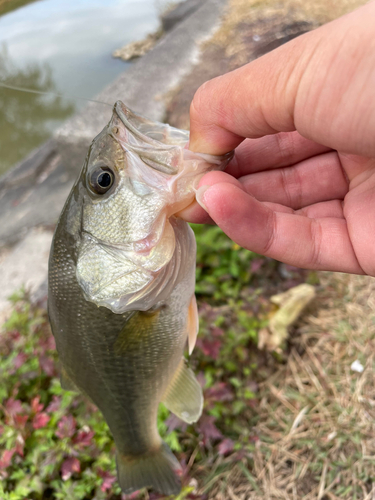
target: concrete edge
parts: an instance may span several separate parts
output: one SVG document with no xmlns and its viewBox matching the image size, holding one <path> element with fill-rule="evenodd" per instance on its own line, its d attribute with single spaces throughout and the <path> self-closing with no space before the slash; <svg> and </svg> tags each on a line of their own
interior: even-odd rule
<svg viewBox="0 0 375 500">
<path fill-rule="evenodd" d="M 160 40 L 153 50 L 133 63 L 132 67 L 125 70 L 94 99 L 113 104 L 119 97 L 133 109 L 153 119 L 162 121 L 166 111 L 162 96 L 178 84 L 197 58 L 199 53 L 199 45 L 202 40 L 209 37 L 219 23 L 221 13 L 230 0 L 203 0 L 198 8 L 193 9 Z M 111 108 L 104 110 L 102 105 L 90 102 L 84 109 L 68 120 L 54 133 L 53 137 L 35 149 L 24 159 L 0 177 L 0 193 L 5 190 L 34 180 L 49 167 L 50 162 L 58 153 L 62 154 L 62 161 L 69 170 L 79 170 L 91 140 L 96 136 L 108 121 L 111 114 Z M 159 78 L 155 78 L 155 72 L 159 74 Z"/>
</svg>

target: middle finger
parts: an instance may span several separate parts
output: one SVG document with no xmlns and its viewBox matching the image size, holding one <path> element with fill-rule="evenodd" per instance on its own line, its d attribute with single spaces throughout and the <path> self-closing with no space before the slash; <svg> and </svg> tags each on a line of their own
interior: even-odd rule
<svg viewBox="0 0 375 500">
<path fill-rule="evenodd" d="M 332 149 L 314 142 L 301 136 L 297 131 L 292 132 L 284 132 L 255 139 L 246 139 L 235 149 L 235 156 L 225 171 L 236 178 L 249 174 L 266 170 L 289 166 L 315 156 L 332 150 Z"/>
<path fill-rule="evenodd" d="M 348 190 L 348 182 L 336 152 L 331 151 L 308 159 L 289 167 L 259 172 L 239 178 L 244 189 L 259 201 L 276 203 L 287 206 L 295 210 L 320 202 L 336 199 L 343 200 Z"/>
</svg>

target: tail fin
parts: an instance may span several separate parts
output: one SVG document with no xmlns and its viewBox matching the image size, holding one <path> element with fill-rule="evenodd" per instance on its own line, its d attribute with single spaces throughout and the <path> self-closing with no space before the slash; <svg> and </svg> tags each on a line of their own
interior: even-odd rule
<svg viewBox="0 0 375 500">
<path fill-rule="evenodd" d="M 120 486 L 123 492 L 128 494 L 145 487 L 149 487 L 162 494 L 167 495 L 178 494 L 181 490 L 181 483 L 179 478 L 177 472 L 181 470 L 181 466 L 167 445 L 163 442 L 159 449 L 155 452 L 137 457 L 126 456 L 117 452 L 116 458 L 118 478 Z"/>
</svg>

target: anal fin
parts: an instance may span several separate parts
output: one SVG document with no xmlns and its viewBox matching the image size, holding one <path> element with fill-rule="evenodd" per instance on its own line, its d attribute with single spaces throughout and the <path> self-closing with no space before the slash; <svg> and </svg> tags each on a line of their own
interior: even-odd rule
<svg viewBox="0 0 375 500">
<path fill-rule="evenodd" d="M 197 421 L 202 413 L 203 403 L 203 396 L 201 387 L 195 377 L 194 373 L 186 364 L 185 359 L 182 359 L 166 392 L 162 401 L 168 409 L 182 420 L 188 423 L 192 423 Z"/>
<path fill-rule="evenodd" d="M 191 354 L 195 346 L 199 328 L 199 321 L 197 305 L 195 294 L 194 293 L 189 304 L 188 313 L 188 347 L 189 355 Z"/>
</svg>

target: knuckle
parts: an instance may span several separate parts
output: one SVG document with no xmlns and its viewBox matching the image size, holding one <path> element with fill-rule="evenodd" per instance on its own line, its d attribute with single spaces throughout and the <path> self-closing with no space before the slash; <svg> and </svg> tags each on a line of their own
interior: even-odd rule
<svg viewBox="0 0 375 500">
<path fill-rule="evenodd" d="M 208 102 L 210 102 L 210 96 L 212 93 L 210 89 L 211 85 L 210 81 L 207 81 L 200 86 L 195 93 L 192 101 L 190 107 L 190 113 L 191 117 L 196 118 L 201 118 L 202 114 L 205 113 Z"/>
<path fill-rule="evenodd" d="M 275 138 L 278 150 L 278 155 L 281 161 L 287 163 L 294 157 L 296 150 L 296 146 L 295 141 L 294 134 L 287 132 L 280 132 L 274 136 Z"/>
<path fill-rule="evenodd" d="M 310 226 L 310 235 L 312 244 L 311 247 L 311 254 L 310 261 L 313 268 L 319 268 L 321 264 L 322 258 L 321 260 L 322 238 L 323 234 L 321 225 L 319 221 L 312 219 Z"/>
<path fill-rule="evenodd" d="M 265 233 L 267 236 L 262 250 L 260 253 L 266 256 L 271 256 L 275 241 L 276 241 L 277 227 L 276 212 L 270 212 L 266 225 L 266 229 Z"/>
<path fill-rule="evenodd" d="M 284 193 L 287 206 L 294 209 L 300 209 L 302 206 L 303 192 L 303 183 L 298 168 L 293 166 L 286 169 L 280 169 L 280 179 L 281 187 Z"/>
</svg>

